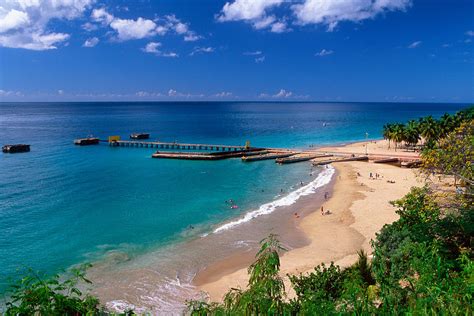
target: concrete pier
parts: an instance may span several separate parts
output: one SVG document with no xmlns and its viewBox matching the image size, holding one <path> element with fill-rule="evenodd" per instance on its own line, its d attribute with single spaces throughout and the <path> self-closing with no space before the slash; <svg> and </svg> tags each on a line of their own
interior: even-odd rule
<svg viewBox="0 0 474 316">
<path fill-rule="evenodd" d="M 117 140 L 109 143 L 110 146 L 115 147 L 140 147 L 149 148 L 164 149 L 187 150 L 197 150 L 216 151 L 229 152 L 234 151 L 251 150 L 255 150 L 260 148 L 256 148 L 244 146 L 220 145 L 204 144 L 180 143 L 162 142 L 144 141 L 122 140 Z"/>
</svg>

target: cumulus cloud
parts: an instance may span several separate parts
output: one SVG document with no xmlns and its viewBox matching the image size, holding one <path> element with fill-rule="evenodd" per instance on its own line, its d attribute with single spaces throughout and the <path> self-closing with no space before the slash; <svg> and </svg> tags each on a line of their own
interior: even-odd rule
<svg viewBox="0 0 474 316">
<path fill-rule="evenodd" d="M 288 91 L 284 89 L 280 89 L 280 91 L 272 96 L 274 98 L 287 98 L 292 96 L 294 94 L 290 91 Z"/>
<path fill-rule="evenodd" d="M 315 56 L 321 57 L 331 55 L 335 52 L 333 50 L 329 50 L 323 49 L 321 51 L 315 54 Z"/>
<path fill-rule="evenodd" d="M 129 19 L 120 19 L 116 18 L 110 23 L 110 27 L 117 32 L 117 38 L 122 41 L 134 39 L 141 39 L 146 38 L 152 36 L 156 34 L 155 30 L 157 25 L 151 20 L 139 17 L 139 18 L 135 20 Z"/>
<path fill-rule="evenodd" d="M 360 21 L 373 18 L 378 15 L 386 12 L 400 10 L 406 10 L 411 4 L 411 0 L 341 0 L 337 1 L 329 0 L 304 0 L 302 3 L 293 5 L 292 9 L 297 20 L 297 23 L 304 25 L 309 24 L 322 24 L 327 26 L 329 30 L 333 30 L 340 22 L 345 21 L 359 22 Z"/>
<path fill-rule="evenodd" d="M 173 89 L 169 89 L 168 93 L 168 97 L 179 98 L 183 98 L 187 99 L 192 98 L 202 98 L 206 96 L 204 94 L 200 94 L 182 93 L 177 91 Z"/>
<path fill-rule="evenodd" d="M 99 39 L 97 37 L 93 37 L 88 39 L 84 42 L 83 47 L 91 48 L 94 47 L 99 43 Z"/>
<path fill-rule="evenodd" d="M 19 91 L 4 90 L 0 89 L 0 97 L 17 96 L 24 96 L 22 95 L 24 94 Z"/>
<path fill-rule="evenodd" d="M 145 98 L 162 97 L 163 95 L 163 94 L 159 92 L 153 92 L 143 91 L 139 91 L 135 93 L 135 97 L 136 96 L 140 98 Z"/>
<path fill-rule="evenodd" d="M 92 23 L 88 22 L 84 23 L 81 27 L 83 29 L 88 32 L 90 32 L 94 31 L 98 29 L 98 26 Z"/>
<path fill-rule="evenodd" d="M 231 2 L 226 2 L 221 11 L 216 17 L 219 22 L 242 21 L 249 23 L 256 29 L 267 29 L 272 32 L 279 33 L 290 31 L 286 21 L 290 16 L 293 20 L 293 24 L 305 25 L 310 24 L 321 24 L 327 26 L 328 30 L 333 30 L 340 22 L 345 21 L 359 22 L 392 11 L 406 10 L 411 4 L 411 0 L 305 0 L 295 1 L 273 0 L 235 0 Z M 278 18 L 278 14 L 284 14 Z M 276 8 L 281 8 L 277 12 Z"/>
<path fill-rule="evenodd" d="M 144 52 L 151 53 L 157 53 L 159 52 L 158 47 L 161 47 L 162 45 L 161 43 L 157 42 L 150 42 L 142 49 Z"/>
<path fill-rule="evenodd" d="M 52 20 L 72 20 L 81 17 L 85 11 L 91 6 L 94 0 L 23 0 L 19 1 L 0 1 L 0 45 L 5 47 L 35 50 L 43 50 L 56 49 L 59 44 L 66 41 L 71 35 L 64 33 L 54 32 L 49 29 L 49 22 Z"/>
<path fill-rule="evenodd" d="M 213 96 L 220 98 L 230 97 L 234 94 L 232 92 L 228 92 L 225 91 L 218 93 Z"/>
<path fill-rule="evenodd" d="M 159 49 L 162 45 L 160 42 L 150 42 L 143 48 L 142 49 L 143 52 L 154 54 L 161 57 L 169 57 L 173 58 L 178 57 L 180 56 L 176 53 L 174 52 L 164 52 Z"/>
<path fill-rule="evenodd" d="M 288 30 L 286 24 L 283 20 L 280 20 L 274 15 L 269 14 L 270 11 L 284 3 L 284 0 L 236 0 L 233 2 L 227 2 L 217 16 L 217 20 L 220 22 L 239 21 L 243 21 L 251 24 L 256 29 L 269 29 L 271 32 L 280 33 L 284 32 Z"/>
<path fill-rule="evenodd" d="M 158 17 L 153 20 L 141 17 L 134 19 L 124 19 L 117 17 L 110 13 L 104 8 L 93 9 L 91 16 L 91 19 L 96 23 L 103 26 L 108 26 L 114 30 L 116 35 L 116 40 L 120 41 L 124 41 L 136 39 L 140 39 L 152 37 L 158 35 L 162 36 L 168 33 L 173 32 L 179 35 L 182 35 L 185 41 L 194 41 L 198 40 L 202 37 L 198 35 L 190 29 L 188 24 L 181 21 L 174 15 L 167 15 L 163 17 Z M 87 28 L 91 29 L 95 25 L 87 25 Z"/>
<path fill-rule="evenodd" d="M 416 41 L 414 42 L 409 45 L 408 44 L 408 48 L 412 49 L 415 48 L 419 47 L 422 43 L 421 41 Z"/>
<path fill-rule="evenodd" d="M 191 32 L 190 33 L 184 36 L 184 41 L 191 42 L 197 41 L 197 40 L 201 39 L 201 36 L 194 34 L 196 33 Z"/>
<path fill-rule="evenodd" d="M 193 56 L 196 54 L 205 53 L 211 53 L 215 51 L 216 50 L 212 47 L 195 47 L 191 53 L 188 55 Z"/>
</svg>

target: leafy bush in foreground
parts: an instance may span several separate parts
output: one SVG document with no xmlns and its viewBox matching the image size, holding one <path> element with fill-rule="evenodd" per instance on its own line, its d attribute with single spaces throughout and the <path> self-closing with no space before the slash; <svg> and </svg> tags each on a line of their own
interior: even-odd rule
<svg viewBox="0 0 474 316">
<path fill-rule="evenodd" d="M 63 281 L 59 275 L 48 278 L 38 274 L 30 269 L 27 274 L 16 283 L 12 285 L 12 292 L 9 300 L 6 304 L 6 310 L 5 315 L 94 315 L 101 314 L 101 310 L 98 299 L 89 295 L 85 295 L 79 290 L 77 286 L 79 282 L 91 283 L 85 276 L 85 270 L 87 266 L 71 270 L 71 276 Z"/>
</svg>

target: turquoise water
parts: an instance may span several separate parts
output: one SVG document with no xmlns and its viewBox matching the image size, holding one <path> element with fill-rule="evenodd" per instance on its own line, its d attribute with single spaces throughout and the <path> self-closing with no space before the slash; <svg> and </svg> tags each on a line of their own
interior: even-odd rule
<svg viewBox="0 0 474 316">
<path fill-rule="evenodd" d="M 290 192 L 302 181 L 310 181 L 307 164 L 279 166 L 272 161 L 244 163 L 237 159 L 212 162 L 150 159 L 153 149 L 139 148 L 112 148 L 103 143 L 98 146 L 78 147 L 72 144 L 72 139 L 92 134 L 104 139 L 111 134 L 126 137 L 132 132 L 149 132 L 153 140 L 242 145 L 249 139 L 253 146 L 302 148 L 307 146 L 363 140 L 367 131 L 370 138 L 380 138 L 382 125 L 387 122 L 403 121 L 429 114 L 436 116 L 461 109 L 464 105 L 434 104 L 337 103 L 22 103 L 0 103 L 0 143 L 31 143 L 31 152 L 23 154 L 1 154 L 0 160 L 0 290 L 4 289 L 8 278 L 15 276 L 17 269 L 26 266 L 52 273 L 84 261 L 94 261 L 107 251 L 118 249 L 132 253 L 139 253 L 211 231 L 217 224 L 238 216 L 276 198 L 282 192 Z M 233 210 L 224 202 L 229 199 L 235 200 L 240 209 Z"/>
</svg>

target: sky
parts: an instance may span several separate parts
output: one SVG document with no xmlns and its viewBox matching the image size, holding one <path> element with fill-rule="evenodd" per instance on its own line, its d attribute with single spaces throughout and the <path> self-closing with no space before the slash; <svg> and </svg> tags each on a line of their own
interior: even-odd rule
<svg viewBox="0 0 474 316">
<path fill-rule="evenodd" d="M 268 101 L 453 102 L 468 103 L 474 101 L 474 0 L 154 0 L 0 0 L 0 101 L 221 101 Z"/>
</svg>

